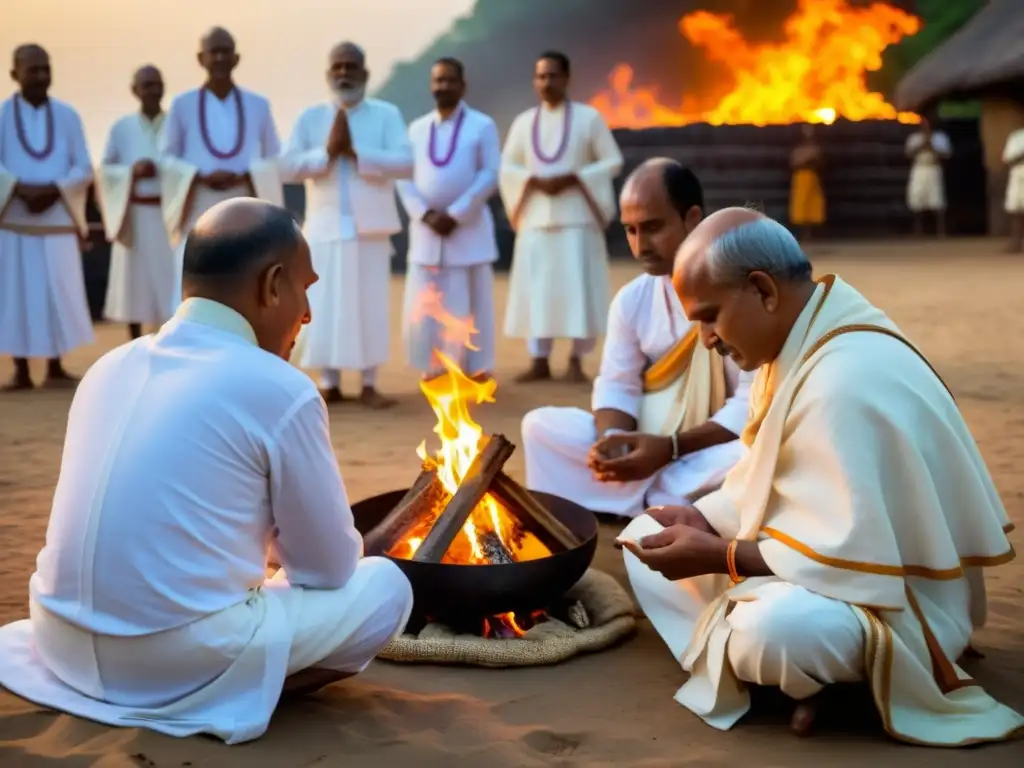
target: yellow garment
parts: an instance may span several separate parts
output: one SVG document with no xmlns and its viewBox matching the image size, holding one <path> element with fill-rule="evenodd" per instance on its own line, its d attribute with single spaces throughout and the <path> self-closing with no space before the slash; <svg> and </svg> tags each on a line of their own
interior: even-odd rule
<svg viewBox="0 0 1024 768">
<path fill-rule="evenodd" d="M 708 349 L 699 341 L 699 325 L 693 324 L 687 334 L 646 370 L 643 376 L 643 395 L 638 422 L 640 431 L 652 434 L 667 435 L 691 429 L 706 423 L 724 404 L 727 397 L 724 361 L 717 351 Z"/>
<path fill-rule="evenodd" d="M 819 177 L 815 170 L 808 168 L 795 170 L 792 176 L 789 219 L 791 224 L 798 226 L 819 225 L 825 223 L 825 199 Z"/>
<path fill-rule="evenodd" d="M 729 635 L 727 615 L 731 602 L 755 599 L 758 588 L 775 579 L 851 605 L 866 637 L 865 672 L 887 732 L 903 741 L 940 746 L 958 746 L 1006 738 L 1024 727 L 1024 717 L 990 698 L 954 661 L 967 645 L 971 630 L 984 625 L 986 596 L 980 568 L 1006 563 L 1015 556 L 1006 535 L 1012 527 L 979 452 L 948 390 L 889 318 L 843 281 L 829 275 L 818 288 L 792 330 L 778 358 L 760 370 L 752 388 L 752 420 L 743 436 L 750 448 L 718 490 L 695 503 L 721 536 L 756 542 L 774 577 L 749 579 L 728 590 L 703 613 L 686 656 L 698 688 L 710 686 L 713 718 L 749 707 L 749 697 L 721 656 Z"/>
</svg>

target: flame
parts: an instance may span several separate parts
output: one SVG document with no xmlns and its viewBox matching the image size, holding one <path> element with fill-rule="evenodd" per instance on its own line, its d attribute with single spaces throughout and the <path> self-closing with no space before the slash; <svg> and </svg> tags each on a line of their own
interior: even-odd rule
<svg viewBox="0 0 1024 768">
<path fill-rule="evenodd" d="M 613 127 L 632 128 L 687 125 L 692 123 L 769 125 L 799 122 L 832 124 L 839 116 L 850 120 L 893 119 L 906 123 L 920 123 L 918 115 L 897 111 L 881 94 L 868 91 L 864 73 L 881 69 L 883 49 L 920 29 L 920 19 L 882 2 L 852 9 L 846 0 L 799 0 L 798 8 L 784 23 L 785 40 L 780 43 L 749 44 L 734 27 L 732 16 L 699 11 L 681 17 L 679 31 L 691 44 L 704 48 L 708 60 L 721 63 L 730 70 L 734 87 L 712 108 L 704 110 L 693 96 L 684 97 L 676 109 L 659 101 L 657 87 L 633 86 L 634 69 L 627 64 L 617 64 L 608 77 L 609 86 L 589 101 Z"/>
<path fill-rule="evenodd" d="M 482 636 L 486 638 L 521 638 L 525 636 L 528 630 L 540 623 L 547 620 L 547 613 L 542 610 L 534 610 L 527 619 L 520 618 L 513 612 L 498 614 L 483 621 Z"/>
<path fill-rule="evenodd" d="M 432 353 L 447 373 L 432 379 L 420 382 L 420 388 L 435 414 L 437 421 L 433 430 L 439 439 L 440 447 L 431 455 L 424 440 L 417 448 L 419 458 L 434 470 L 448 495 L 438 507 L 389 552 L 392 556 L 410 558 L 422 543 L 437 517 L 458 488 L 484 443 L 483 429 L 471 416 L 469 406 L 493 402 L 497 384 L 493 379 L 478 381 L 466 375 L 455 361 L 436 348 Z M 443 562 L 465 564 L 493 564 L 499 555 L 517 561 L 537 559 L 551 555 L 550 550 L 532 534 L 522 529 L 515 518 L 488 492 L 474 510 L 444 557 Z M 445 341 L 455 340 L 472 350 L 471 339 L 477 331 L 471 318 L 458 318 L 444 308 L 443 295 L 431 286 L 418 297 L 412 316 L 421 320 L 428 317 L 441 324 Z"/>
</svg>

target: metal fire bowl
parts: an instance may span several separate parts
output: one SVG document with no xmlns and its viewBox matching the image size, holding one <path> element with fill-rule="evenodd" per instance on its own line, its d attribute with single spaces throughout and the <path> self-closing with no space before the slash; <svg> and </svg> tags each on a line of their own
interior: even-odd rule
<svg viewBox="0 0 1024 768">
<path fill-rule="evenodd" d="M 568 500 L 546 493 L 532 492 L 535 497 L 583 541 L 578 547 L 537 560 L 495 565 L 468 565 L 420 562 L 383 555 L 398 565 L 410 581 L 414 596 L 414 614 L 421 617 L 444 618 L 486 617 L 509 611 L 538 609 L 554 604 L 584 575 L 594 556 L 598 538 L 598 521 L 592 512 Z M 365 535 L 392 510 L 405 494 L 406 490 L 397 490 L 360 501 L 352 507 L 356 528 Z"/>
</svg>

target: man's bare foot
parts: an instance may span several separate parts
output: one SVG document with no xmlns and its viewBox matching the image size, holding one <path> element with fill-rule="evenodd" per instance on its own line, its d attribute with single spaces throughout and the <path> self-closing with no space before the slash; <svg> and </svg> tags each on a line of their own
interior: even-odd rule
<svg viewBox="0 0 1024 768">
<path fill-rule="evenodd" d="M 382 410 L 391 408 L 397 404 L 397 400 L 385 396 L 378 392 L 374 387 L 364 386 L 359 399 L 360 404 L 374 410 Z"/>
<path fill-rule="evenodd" d="M 326 686 L 353 676 L 355 673 L 342 672 L 314 667 L 301 670 L 289 676 L 285 680 L 281 696 L 289 698 L 308 695 L 317 691 Z"/>
<path fill-rule="evenodd" d="M 332 388 L 321 388 L 319 391 L 321 396 L 327 404 L 338 403 L 343 401 L 344 397 L 339 387 L 334 387 Z"/>
<path fill-rule="evenodd" d="M 798 736 L 805 737 L 811 734 L 818 711 L 816 703 L 811 700 L 806 700 L 797 704 L 791 719 L 791 730 Z"/>
<path fill-rule="evenodd" d="M 70 375 L 59 363 L 50 363 L 43 387 L 53 389 L 73 389 L 80 383 L 78 378 Z"/>
<path fill-rule="evenodd" d="M 589 383 L 590 379 L 584 372 L 580 358 L 576 356 L 570 357 L 568 368 L 565 375 L 565 380 L 572 383 Z"/>
<path fill-rule="evenodd" d="M 538 381 L 549 380 L 552 378 L 549 362 L 546 358 L 534 358 L 530 368 L 516 376 L 514 380 L 518 383 L 529 383 Z"/>
<path fill-rule="evenodd" d="M 23 375 L 19 373 L 15 373 L 3 386 L 0 391 L 5 392 L 9 392 L 24 391 L 33 389 L 34 385 L 31 379 L 27 374 Z"/>
<path fill-rule="evenodd" d="M 1007 254 L 1019 254 L 1024 253 L 1024 244 L 1012 242 L 1006 246 L 1003 252 Z"/>
</svg>

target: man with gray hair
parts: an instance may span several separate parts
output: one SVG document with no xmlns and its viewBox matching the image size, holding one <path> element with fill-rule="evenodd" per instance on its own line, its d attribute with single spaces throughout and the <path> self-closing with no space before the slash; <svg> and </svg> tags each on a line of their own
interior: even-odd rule
<svg viewBox="0 0 1024 768">
<path fill-rule="evenodd" d="M 713 726 L 726 730 L 747 712 L 750 702 L 744 682 L 777 687 L 799 702 L 791 725 L 806 734 L 815 718 L 814 696 L 831 683 L 868 681 L 888 734 L 917 745 L 956 746 L 1005 739 L 1024 726 L 1024 717 L 993 700 L 955 664 L 985 619 L 985 588 L 981 567 L 1003 564 L 1013 558 L 1007 514 L 954 400 L 924 357 L 884 313 L 835 275 L 812 281 L 810 264 L 787 229 L 753 210 L 725 209 L 706 219 L 684 243 L 672 278 L 687 317 L 700 325 L 703 344 L 728 354 L 743 370 L 759 370 L 752 389 L 752 415 L 741 437 L 750 449 L 716 490 L 689 506 L 667 507 L 637 518 L 621 533 L 628 575 L 641 607 L 691 677 L 674 698 Z"/>
<path fill-rule="evenodd" d="M 390 236 L 401 229 L 395 195 L 395 180 L 412 177 L 413 153 L 402 114 L 395 105 L 365 96 L 369 74 L 363 49 L 351 42 L 342 42 L 330 50 L 326 75 L 331 100 L 306 109 L 298 118 L 281 161 L 285 181 L 306 184 L 305 231 L 320 280 L 309 292 L 314 319 L 300 340 L 295 361 L 303 367 L 320 369 L 320 391 L 328 404 L 342 400 L 341 369 L 357 370 L 361 378 L 360 404 L 381 410 L 396 404 L 377 390 L 376 372 L 389 358 L 389 287 L 392 250 Z"/>
</svg>

